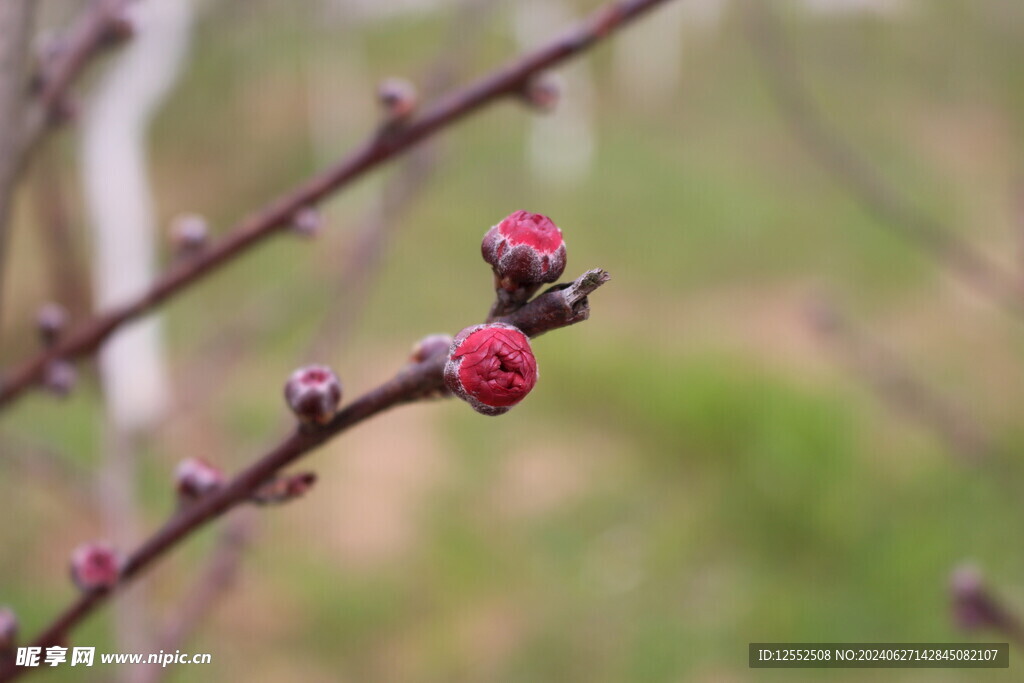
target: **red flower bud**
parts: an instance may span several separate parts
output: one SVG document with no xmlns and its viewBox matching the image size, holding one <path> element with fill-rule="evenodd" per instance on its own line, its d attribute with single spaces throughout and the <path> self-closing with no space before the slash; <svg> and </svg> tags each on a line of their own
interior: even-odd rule
<svg viewBox="0 0 1024 683">
<path fill-rule="evenodd" d="M 120 574 L 120 560 L 113 548 L 104 543 L 87 543 L 80 546 L 73 552 L 71 560 L 71 577 L 80 590 L 87 591 L 112 588 L 117 582 Z"/>
<path fill-rule="evenodd" d="M 303 424 L 327 424 L 335 414 L 342 395 L 341 383 L 329 367 L 317 365 L 310 365 L 296 370 L 290 377 L 285 386 L 284 393 L 286 401 L 293 412 Z"/>
<path fill-rule="evenodd" d="M 444 372 L 445 383 L 450 391 L 469 403 L 477 411 L 486 415 L 499 415 L 508 411 L 532 390 L 538 378 L 537 364 L 526 336 L 516 327 L 502 323 L 491 323 L 466 328 L 456 336 L 451 346 Z"/>
<path fill-rule="evenodd" d="M 57 341 L 60 335 L 67 326 L 68 315 L 66 310 L 58 304 L 54 303 L 47 303 L 38 310 L 36 318 L 36 322 L 40 337 L 44 345 L 51 346 Z"/>
<path fill-rule="evenodd" d="M 423 338 L 414 345 L 410 357 L 410 361 L 414 363 L 419 363 L 427 360 L 433 356 L 448 352 L 453 340 L 450 335 L 440 334 L 434 334 Z"/>
<path fill-rule="evenodd" d="M 3 657 L 3 654 L 12 651 L 16 645 L 18 630 L 18 621 L 13 611 L 7 607 L 2 607 L 0 610 L 0 661 Z"/>
<path fill-rule="evenodd" d="M 488 231 L 483 238 L 482 253 L 484 260 L 492 266 L 502 289 L 513 290 L 526 286 L 556 281 L 562 274 L 566 265 L 566 247 L 560 230 L 547 216 L 517 210 Z"/>
<path fill-rule="evenodd" d="M 171 220 L 170 233 L 172 245 L 177 255 L 182 256 L 187 256 L 196 254 L 206 246 L 209 235 L 209 229 L 206 219 L 197 214 L 182 214 Z"/>
<path fill-rule="evenodd" d="M 223 472 L 218 468 L 199 458 L 187 458 L 178 464 L 175 474 L 176 486 L 180 499 L 184 501 L 194 501 L 207 495 L 223 486 L 225 479 Z"/>
<path fill-rule="evenodd" d="M 320 212 L 316 207 L 309 206 L 301 209 L 294 214 L 291 221 L 291 228 L 295 233 L 304 237 L 315 237 L 321 230 L 323 221 Z"/>
</svg>

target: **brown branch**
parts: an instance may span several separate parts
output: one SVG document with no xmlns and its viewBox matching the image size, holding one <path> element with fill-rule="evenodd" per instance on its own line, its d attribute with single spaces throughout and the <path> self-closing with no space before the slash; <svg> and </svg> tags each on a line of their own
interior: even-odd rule
<svg viewBox="0 0 1024 683">
<path fill-rule="evenodd" d="M 794 135 L 814 160 L 846 188 L 870 215 L 918 245 L 969 286 L 1014 316 L 1024 317 L 1024 289 L 997 264 L 956 235 L 953 230 L 915 207 L 880 176 L 877 171 L 839 134 L 828 125 L 799 78 L 798 64 L 781 32 L 780 21 L 768 2 L 760 0 L 746 0 L 744 8 L 745 22 L 760 65 L 764 68 L 767 83 Z"/>
<path fill-rule="evenodd" d="M 177 262 L 144 293 L 135 300 L 90 320 L 66 336 L 61 343 L 22 362 L 8 372 L 0 387 L 0 405 L 8 404 L 40 381 L 48 363 L 57 358 L 75 359 L 95 351 L 110 334 L 127 322 L 144 314 L 288 225 L 296 212 L 319 201 L 429 137 L 503 97 L 517 95 L 533 76 L 581 53 L 625 24 L 668 0 L 620 0 L 604 7 L 582 23 L 549 43 L 460 90 L 443 97 L 419 116 L 404 126 L 373 137 L 337 164 L 294 188 L 243 220 L 218 241 L 192 259 Z"/>
<path fill-rule="evenodd" d="M 133 579 L 141 574 L 177 545 L 234 507 L 249 500 L 253 493 L 280 471 L 350 428 L 392 407 L 437 396 L 444 391 L 443 371 L 447 354 L 441 352 L 420 362 L 406 366 L 391 379 L 358 398 L 338 412 L 332 420 L 323 426 L 298 428 L 271 450 L 233 478 L 222 488 L 181 510 L 130 555 L 122 565 L 119 583 L 112 589 L 95 590 L 84 593 L 34 639 L 32 646 L 45 648 L 66 641 L 71 631 Z M 551 290 L 516 312 L 515 320 L 529 336 L 534 336 L 585 320 L 590 316 L 586 295 L 607 281 L 607 272 L 593 269 L 568 286 Z M 12 680 L 33 669 L 8 665 L 0 670 L 0 683 Z"/>
</svg>

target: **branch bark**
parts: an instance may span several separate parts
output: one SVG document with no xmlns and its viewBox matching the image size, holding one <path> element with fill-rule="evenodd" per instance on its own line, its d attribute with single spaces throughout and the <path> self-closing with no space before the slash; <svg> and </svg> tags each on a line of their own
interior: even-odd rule
<svg viewBox="0 0 1024 683">
<path fill-rule="evenodd" d="M 405 126 L 372 137 L 343 160 L 289 191 L 240 222 L 221 239 L 193 259 L 177 262 L 140 297 L 90 320 L 68 334 L 61 343 L 26 360 L 14 367 L 0 384 L 0 406 L 8 404 L 39 382 L 48 363 L 58 358 L 75 359 L 94 352 L 110 334 L 127 322 L 155 308 L 288 225 L 296 212 L 314 204 L 438 132 L 463 120 L 471 114 L 504 97 L 517 95 L 533 76 L 583 52 L 629 22 L 669 0 L 619 0 L 600 9 L 579 25 L 551 42 L 469 85 L 442 98 Z"/>
</svg>

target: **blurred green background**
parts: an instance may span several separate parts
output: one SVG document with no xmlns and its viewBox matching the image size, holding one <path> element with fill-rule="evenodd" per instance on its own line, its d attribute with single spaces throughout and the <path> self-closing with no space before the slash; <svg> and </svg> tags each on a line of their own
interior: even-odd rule
<svg viewBox="0 0 1024 683">
<path fill-rule="evenodd" d="M 516 208 L 548 213 L 563 228 L 569 247 L 568 275 L 603 266 L 614 280 L 592 297 L 592 320 L 536 340 L 541 379 L 530 399 L 500 419 L 481 417 L 456 400 L 401 407 L 332 442 L 305 462 L 321 479 L 306 499 L 260 513 L 260 526 L 234 586 L 187 645 L 213 655 L 213 665 L 170 671 L 169 680 L 394 681 L 931 681 L 1018 680 L 1020 650 L 1011 650 L 1011 670 L 750 670 L 746 660 L 749 641 L 950 641 L 1004 638 L 961 633 L 950 622 L 948 572 L 964 558 L 977 561 L 1009 604 L 1024 608 L 1024 548 L 1017 536 L 1024 507 L 1019 416 L 1024 368 L 1022 325 L 974 294 L 916 246 L 879 223 L 800 147 L 774 103 L 737 5 L 726 4 L 714 25 L 681 23 L 679 77 L 660 98 L 636 98 L 616 80 L 613 47 L 604 44 L 585 57 L 591 76 L 595 154 L 587 175 L 572 183 L 546 182 L 531 171 L 523 145 L 534 113 L 504 102 L 443 135 L 430 181 L 394 227 L 353 336 L 319 359 L 337 369 L 351 398 L 390 376 L 418 337 L 479 322 L 491 300 L 491 275 L 479 258 L 478 241 L 488 227 Z M 909 201 L 1024 278 L 1024 8 L 1011 0 L 918 0 L 893 13 L 820 14 L 793 3 L 775 3 L 805 83 L 827 119 Z M 208 215 L 217 233 L 363 138 L 375 125 L 372 84 L 389 75 L 419 76 L 452 39 L 450 10 L 415 13 L 358 25 L 317 21 L 309 3 L 224 1 L 201 11 L 186 71 L 152 130 L 151 170 L 162 222 L 185 209 Z M 304 356 L 325 312 L 341 304 L 333 289 L 352 239 L 392 167 L 322 205 L 329 226 L 316 242 L 281 236 L 164 307 L 177 407 L 139 452 L 142 531 L 157 526 L 173 505 L 169 479 L 178 459 L 199 455 L 234 472 L 280 436 L 287 423 L 279 387 Z M 103 449 L 103 402 L 85 366 L 86 382 L 68 401 L 34 393 L 3 416 L 0 594 L 32 633 L 73 596 L 64 561 L 77 542 L 106 534 L 89 492 Z M 805 302 L 820 291 L 981 426 L 993 447 L 975 464 L 872 389 L 806 322 Z M 54 295 L 28 187 L 20 207 L 6 295 L 2 358 L 8 363 L 33 349 L 33 311 Z M 144 584 L 155 625 L 169 615 L 216 537 L 207 531 L 157 567 Z M 515 3 L 499 3 L 472 36 L 463 81 L 520 51 L 509 27 Z M 310 90 L 334 68 L 345 95 L 330 151 L 310 133 Z M 86 254 L 73 130 L 52 146 L 82 258 Z M 109 609 L 76 634 L 74 642 L 115 650 Z M 24 464 L 38 451 L 80 473 L 65 478 Z M 75 680 L 76 670 L 35 673 L 38 680 Z M 571 3 L 580 13 L 600 3 Z"/>
</svg>

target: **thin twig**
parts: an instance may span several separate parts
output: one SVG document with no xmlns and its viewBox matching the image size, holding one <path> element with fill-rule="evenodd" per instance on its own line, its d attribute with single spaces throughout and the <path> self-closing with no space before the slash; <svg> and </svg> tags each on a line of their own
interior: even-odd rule
<svg viewBox="0 0 1024 683">
<path fill-rule="evenodd" d="M 118 586 L 85 592 L 35 638 L 31 646 L 45 648 L 66 641 L 74 628 L 117 593 L 119 589 L 151 567 L 160 558 L 183 541 L 234 507 L 249 500 L 253 493 L 280 471 L 350 428 L 392 407 L 434 397 L 444 391 L 443 371 L 447 354 L 441 352 L 421 362 L 406 366 L 390 380 L 356 399 L 340 411 L 325 425 L 313 428 L 298 428 L 275 447 L 237 475 L 219 490 L 183 509 L 126 558 L 122 566 Z M 590 271 L 567 287 L 553 288 L 515 313 L 515 322 L 527 335 L 534 336 L 585 320 L 590 316 L 586 296 L 608 279 L 604 271 Z M 34 669 L 8 665 L 0 670 L 0 683 L 11 680 Z"/>
<path fill-rule="evenodd" d="M 20 363 L 7 374 L 0 388 L 0 405 L 8 404 L 40 380 L 48 363 L 58 358 L 75 359 L 95 351 L 110 334 L 121 326 L 156 307 L 288 225 L 298 211 L 312 205 L 436 133 L 458 122 L 487 105 L 507 96 L 518 94 L 533 76 L 583 52 L 625 24 L 668 0 L 621 0 L 605 6 L 581 24 L 551 42 L 464 88 L 442 98 L 407 125 L 374 136 L 336 165 L 301 184 L 242 221 L 217 242 L 193 258 L 176 262 L 149 290 L 134 300 L 87 321 L 66 336 L 62 342 Z"/>
<path fill-rule="evenodd" d="M 1024 318 L 1024 289 L 1001 267 L 960 237 L 950 228 L 915 207 L 880 176 L 878 172 L 838 133 L 828 125 L 799 78 L 798 64 L 781 32 L 778 17 L 768 3 L 761 0 L 746 0 L 744 18 L 752 43 L 758 52 L 758 61 L 765 71 L 767 83 L 794 135 L 818 164 L 844 185 L 870 214 L 921 247 L 966 284 L 1016 317 Z"/>
</svg>

